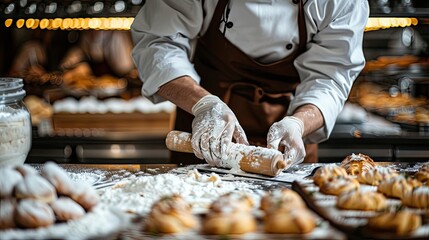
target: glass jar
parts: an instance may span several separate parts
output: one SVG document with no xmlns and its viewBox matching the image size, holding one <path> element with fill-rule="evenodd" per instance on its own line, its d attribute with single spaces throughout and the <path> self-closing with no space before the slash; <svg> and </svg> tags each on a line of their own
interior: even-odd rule
<svg viewBox="0 0 429 240">
<path fill-rule="evenodd" d="M 23 88 L 23 80 L 19 78 L 0 78 L 0 166 L 9 165 L 22 165 L 25 161 L 31 146 L 31 118 L 28 110 L 23 103 L 23 99 L 25 95 L 25 91 Z"/>
</svg>

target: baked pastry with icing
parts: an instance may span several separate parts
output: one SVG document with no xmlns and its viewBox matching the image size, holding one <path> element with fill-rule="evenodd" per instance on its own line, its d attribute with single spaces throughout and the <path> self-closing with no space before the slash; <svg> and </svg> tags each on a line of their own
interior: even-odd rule
<svg viewBox="0 0 429 240">
<path fill-rule="evenodd" d="M 184 232 L 192 228 L 196 227 L 198 223 L 196 218 L 192 214 L 191 208 L 189 204 L 179 195 L 173 195 L 171 196 L 163 197 L 152 205 L 151 211 L 148 216 L 145 222 L 145 231 L 153 233 L 177 233 Z"/>
<path fill-rule="evenodd" d="M 408 234 L 417 229 L 422 225 L 422 221 L 420 216 L 416 214 L 405 210 L 395 212 L 387 212 L 371 218 L 368 221 L 367 226 L 371 228 L 381 230 L 388 231 L 392 231 L 399 235 L 404 235 Z"/>
<path fill-rule="evenodd" d="M 16 206 L 16 202 L 15 200 L 10 198 L 11 199 L 1 199 L 0 202 L 0 229 L 14 228 L 16 226 L 14 218 L 14 214 Z"/>
<path fill-rule="evenodd" d="M 55 216 L 53 211 L 48 204 L 38 200 L 30 199 L 24 199 L 18 202 L 15 214 L 15 218 L 17 225 L 22 227 L 29 228 L 33 228 L 44 227 L 52 225 L 55 221 Z"/>
<path fill-rule="evenodd" d="M 352 191 L 359 189 L 360 185 L 358 181 L 354 178 L 350 176 L 345 176 L 347 177 L 340 177 L 334 178 L 329 181 L 325 182 L 319 189 L 319 191 L 325 194 L 332 195 L 338 195 L 343 192 Z"/>
<path fill-rule="evenodd" d="M 26 175 L 23 180 L 18 183 L 15 188 L 15 195 L 17 199 L 36 199 L 43 202 L 49 203 L 56 199 L 57 195 L 54 187 L 45 179 L 39 175 L 31 174 L 33 175 Z"/>
<path fill-rule="evenodd" d="M 421 186 L 416 188 L 411 191 L 409 191 L 405 192 L 401 198 L 403 205 L 410 207 L 428 209 L 429 207 L 429 187 L 425 186 Z"/>
<path fill-rule="evenodd" d="M 41 175 L 49 181 L 55 188 L 58 194 L 69 196 L 71 196 L 72 193 L 74 188 L 79 186 L 75 186 L 75 184 L 64 170 L 56 164 L 52 162 L 49 162 L 45 163 L 42 170 L 41 171 Z"/>
<path fill-rule="evenodd" d="M 401 198 L 405 192 L 411 191 L 416 187 L 418 187 L 422 185 L 420 181 L 413 179 L 408 178 L 408 179 L 401 175 L 388 179 L 380 182 L 377 188 L 377 191 L 382 193 L 388 197 Z"/>
<path fill-rule="evenodd" d="M 429 181 L 429 162 L 427 162 L 423 164 L 422 165 L 418 171 L 415 175 L 415 178 L 422 182 L 424 182 L 428 183 Z"/>
<path fill-rule="evenodd" d="M 376 166 L 376 164 L 373 160 L 373 159 L 366 155 L 360 153 L 358 154 L 352 154 L 346 157 L 340 164 L 341 167 L 345 168 L 346 172 L 350 175 L 358 175 L 360 174 L 368 171 Z"/>
<path fill-rule="evenodd" d="M 33 175 L 37 175 L 38 173 L 38 171 L 34 168 L 32 166 L 24 164 L 25 165 L 19 165 L 14 168 L 23 176 Z"/>
<path fill-rule="evenodd" d="M 380 193 L 369 191 L 356 190 L 356 191 L 343 192 L 338 196 L 336 206 L 341 209 L 353 210 L 374 211 L 378 211 L 387 208 L 386 198 Z"/>
<path fill-rule="evenodd" d="M 80 183 L 82 184 L 77 184 L 70 195 L 71 198 L 76 202 L 82 206 L 86 211 L 90 211 L 93 207 L 97 205 L 99 201 L 99 196 L 97 192 L 91 186 L 84 184 Z"/>
<path fill-rule="evenodd" d="M 12 197 L 14 187 L 21 181 L 23 180 L 23 178 L 21 174 L 14 169 L 10 167 L 1 167 L 0 170 L 0 199 L 8 198 Z"/>
<path fill-rule="evenodd" d="M 329 164 L 324 166 L 323 166 L 318 169 L 317 170 L 313 177 L 313 180 L 316 185 L 319 186 L 323 185 L 324 182 L 328 181 L 333 178 L 340 177 L 345 177 L 348 175 L 345 169 L 335 164 Z"/>
<path fill-rule="evenodd" d="M 279 211 L 273 211 L 268 214 L 264 216 L 264 230 L 266 233 L 283 234 L 303 234 L 311 232 L 316 226 L 316 222 L 315 218 L 311 212 L 306 208 L 297 208 L 288 210 L 284 209 L 279 209 Z"/>
<path fill-rule="evenodd" d="M 67 197 L 61 197 L 56 200 L 50 204 L 51 207 L 54 212 L 56 219 L 60 221 L 64 221 L 78 219 L 84 216 L 85 212 L 84 208 L 77 203 L 71 199 Z"/>
<path fill-rule="evenodd" d="M 376 167 L 369 170 L 358 175 L 357 176 L 357 180 L 362 184 L 366 184 L 375 186 L 379 185 L 380 181 L 386 180 L 399 175 L 398 174 L 395 169 L 393 169 L 380 166 L 376 166 Z"/>
<path fill-rule="evenodd" d="M 267 213 L 274 211 L 278 211 L 280 209 L 285 209 L 287 210 L 297 208 L 307 208 L 304 202 L 298 194 L 294 191 L 287 188 L 283 188 L 281 189 L 276 189 L 270 192 L 267 192 L 261 199 L 260 205 L 260 209 Z"/>
<path fill-rule="evenodd" d="M 257 224 L 256 220 L 251 213 L 253 203 L 250 197 L 245 194 L 237 193 L 234 192 L 223 195 L 212 203 L 206 216 L 203 220 L 202 229 L 203 233 L 211 235 L 213 234 L 218 235 L 241 234 L 252 232 L 256 230 Z"/>
</svg>

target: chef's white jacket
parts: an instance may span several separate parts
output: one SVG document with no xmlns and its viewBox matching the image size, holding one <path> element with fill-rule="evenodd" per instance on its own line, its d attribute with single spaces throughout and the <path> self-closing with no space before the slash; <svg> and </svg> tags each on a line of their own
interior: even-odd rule
<svg viewBox="0 0 429 240">
<path fill-rule="evenodd" d="M 297 88 L 295 96 L 289 107 L 288 114 L 292 114 L 296 108 L 304 104 L 312 104 L 318 107 L 323 114 L 325 126 L 306 138 L 306 142 L 319 142 L 327 139 L 334 126 L 336 118 L 347 99 L 353 83 L 365 64 L 362 48 L 363 32 L 369 13 L 368 0 L 304 0 L 304 7 L 307 30 L 307 50 L 295 60 L 294 64 L 302 81 Z M 133 59 L 143 82 L 142 94 L 156 103 L 165 100 L 155 94 L 163 84 L 181 76 L 188 75 L 198 82 L 200 78 L 191 61 L 197 38 L 205 33 L 210 23 L 218 0 L 147 0 L 136 17 L 131 27 L 131 32 L 135 46 L 132 52 Z M 219 30 L 225 33 L 225 37 L 244 52 L 261 63 L 270 63 L 286 57 L 297 47 L 299 42 L 297 16 L 299 6 L 291 0 L 231 0 L 228 7 L 230 10 L 227 21 L 233 23 L 232 28 L 224 28 L 224 22 L 220 23 Z"/>
</svg>

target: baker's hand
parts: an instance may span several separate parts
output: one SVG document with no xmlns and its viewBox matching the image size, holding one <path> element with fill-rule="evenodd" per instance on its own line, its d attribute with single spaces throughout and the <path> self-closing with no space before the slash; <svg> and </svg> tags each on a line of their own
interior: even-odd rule
<svg viewBox="0 0 429 240">
<path fill-rule="evenodd" d="M 192 145 L 194 153 L 198 158 L 204 159 L 211 165 L 222 166 L 221 160 L 223 159 L 227 160 L 227 155 L 232 142 L 233 137 L 237 143 L 248 144 L 247 138 L 235 115 L 229 107 L 220 99 L 216 96 L 212 95 L 207 95 L 199 100 L 192 108 L 192 113 L 195 117 L 192 123 Z"/>
<path fill-rule="evenodd" d="M 284 147 L 284 158 L 291 166 L 302 162 L 306 154 L 302 138 L 304 130 L 304 126 L 302 121 L 294 116 L 288 117 L 290 116 L 284 118 L 280 121 L 273 124 L 270 128 L 267 137 L 267 147 L 274 149 L 279 149 L 280 146 Z"/>
</svg>

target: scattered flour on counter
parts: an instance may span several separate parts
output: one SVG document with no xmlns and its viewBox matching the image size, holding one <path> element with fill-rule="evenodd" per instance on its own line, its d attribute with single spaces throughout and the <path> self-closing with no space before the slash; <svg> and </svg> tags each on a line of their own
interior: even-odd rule
<svg viewBox="0 0 429 240">
<path fill-rule="evenodd" d="M 85 239 L 107 237 L 105 238 L 113 239 L 110 235 L 118 234 L 121 229 L 127 225 L 130 219 L 126 214 L 105 205 L 100 204 L 80 219 L 69 221 L 65 223 L 58 223 L 49 227 L 33 229 L 13 229 L 0 231 L 0 239 Z"/>
<path fill-rule="evenodd" d="M 151 176 L 144 176 L 135 178 L 109 188 L 99 190 L 100 194 L 100 199 L 103 203 L 117 207 L 124 211 L 132 212 L 145 215 L 149 212 L 153 203 L 164 196 L 176 193 L 181 195 L 192 207 L 194 212 L 204 211 L 212 202 L 220 196 L 226 193 L 235 191 L 246 192 L 253 198 L 255 204 L 259 203 L 260 196 L 255 194 L 254 190 L 260 187 L 245 182 L 237 181 L 228 182 L 222 181 L 220 177 L 214 175 L 208 176 L 191 170 L 186 174 L 178 174 L 168 173 Z"/>
</svg>

